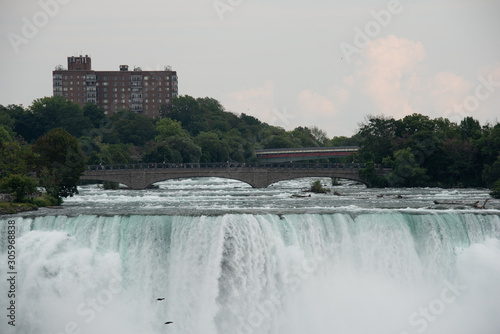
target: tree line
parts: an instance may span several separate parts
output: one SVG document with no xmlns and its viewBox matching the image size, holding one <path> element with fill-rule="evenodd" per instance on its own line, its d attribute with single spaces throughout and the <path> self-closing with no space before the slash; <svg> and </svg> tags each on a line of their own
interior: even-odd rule
<svg viewBox="0 0 500 334">
<path fill-rule="evenodd" d="M 364 177 L 375 186 L 382 187 L 422 187 L 426 186 L 435 187 L 488 187 L 494 190 L 492 195 L 497 196 L 500 189 L 500 123 L 482 125 L 472 117 L 466 117 L 458 124 L 444 118 L 431 119 L 427 116 L 419 114 L 412 114 L 398 120 L 393 118 L 380 116 L 368 117 L 367 121 L 361 125 L 357 135 L 360 147 L 359 156 L 360 160 L 368 163 L 367 168 L 362 172 Z M 374 164 L 379 164 L 393 168 L 392 172 L 383 179 L 374 175 Z"/>
<path fill-rule="evenodd" d="M 34 192 L 36 185 L 47 189 L 47 198 L 31 200 L 40 202 L 61 203 L 63 198 L 77 193 L 76 183 L 86 164 L 116 164 L 138 162 L 168 162 L 177 163 L 200 162 L 256 162 L 255 149 L 360 145 L 359 154 L 343 159 L 347 161 L 366 162 L 368 167 L 361 174 L 373 186 L 411 187 L 416 186 L 438 186 L 445 187 L 460 186 L 473 187 L 486 186 L 494 188 L 500 177 L 500 124 L 480 126 L 478 121 L 468 116 L 459 125 L 442 118 L 434 119 L 418 114 L 410 115 L 400 120 L 379 116 L 369 117 L 354 136 L 328 138 L 325 132 L 317 127 L 298 127 L 290 131 L 265 123 L 250 115 L 229 113 L 217 100 L 208 97 L 196 98 L 187 95 L 174 98 L 170 105 L 161 106 L 162 117 L 152 118 L 127 110 L 120 110 L 109 116 L 94 104 L 89 103 L 82 107 L 61 97 L 46 97 L 35 100 L 28 108 L 17 105 L 0 106 L 0 189 L 16 194 L 17 200 L 25 200 L 25 194 Z M 374 171 L 377 164 L 393 167 L 393 172 L 386 178 L 378 178 Z"/>
</svg>

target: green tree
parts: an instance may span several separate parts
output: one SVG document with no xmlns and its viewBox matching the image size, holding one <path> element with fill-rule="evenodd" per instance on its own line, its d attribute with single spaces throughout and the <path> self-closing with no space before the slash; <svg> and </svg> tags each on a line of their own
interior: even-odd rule
<svg viewBox="0 0 500 334">
<path fill-rule="evenodd" d="M 62 202 L 62 197 L 72 196 L 78 193 L 77 187 L 77 183 L 84 170 L 84 157 L 81 151 L 78 140 L 62 128 L 57 128 L 50 131 L 45 135 L 37 139 L 33 147 L 33 152 L 37 154 L 35 158 L 36 172 L 41 185 L 45 188 L 48 194 L 53 197 L 58 199 L 59 204 Z"/>
<path fill-rule="evenodd" d="M 487 187 L 492 188 L 497 181 L 500 180 L 500 155 L 497 160 L 491 166 L 487 164 L 483 166 L 485 167 L 484 168 L 482 172 L 482 178 Z"/>
<path fill-rule="evenodd" d="M 13 141 L 9 142 L 5 142 L 0 139 L 0 178 L 7 176 L 11 174 L 15 174 L 28 175 L 30 171 L 34 167 L 31 163 L 32 159 L 31 160 L 32 153 L 31 146 L 24 142 Z"/>
<path fill-rule="evenodd" d="M 180 121 L 184 129 L 188 131 L 192 136 L 196 136 L 200 132 L 208 130 L 208 126 L 206 118 L 206 114 L 200 106 L 199 102 L 194 98 L 190 96 L 186 95 L 185 96 L 181 96 L 172 100 L 172 111 L 168 113 L 168 117 L 174 120 Z"/>
<path fill-rule="evenodd" d="M 5 126 L 0 124 L 0 141 L 5 142 L 11 142 L 13 139 L 11 133 L 12 132 L 9 132 Z"/>
<path fill-rule="evenodd" d="M 222 135 L 223 147 L 226 147 L 228 151 L 228 160 L 230 161 L 241 162 L 250 161 L 253 155 L 253 150 L 250 144 L 246 139 L 242 137 L 241 133 L 237 129 L 232 129 Z"/>
<path fill-rule="evenodd" d="M 326 188 L 323 187 L 320 180 L 317 180 L 313 182 L 312 183 L 309 191 L 315 193 L 327 193 L 331 191 L 330 189 Z"/>
<path fill-rule="evenodd" d="M 371 117 L 368 119 L 368 123 L 362 125 L 358 132 L 358 136 L 360 141 L 360 146 L 359 155 L 363 161 L 372 161 L 375 163 L 381 163 L 383 158 L 392 155 L 397 144 L 396 141 L 396 133 L 400 132 L 400 127 L 398 122 L 392 118 L 387 118 L 379 116 L 377 117 Z"/>
<path fill-rule="evenodd" d="M 195 138 L 195 143 L 201 148 L 202 152 L 200 162 L 208 163 L 209 162 L 222 162 L 228 160 L 229 152 L 229 148 L 226 142 L 222 141 L 216 133 L 202 132 Z"/>
<path fill-rule="evenodd" d="M 35 137 L 29 136 L 32 140 L 46 133 L 52 129 L 60 127 L 64 129 L 73 136 L 78 137 L 82 136 L 85 131 L 90 129 L 92 126 L 91 122 L 85 117 L 83 111 L 79 105 L 68 100 L 61 96 L 55 96 L 53 97 L 46 97 L 34 100 L 28 111 L 26 112 L 25 119 L 30 124 L 37 123 Z M 23 137 L 26 138 L 26 131 L 30 131 L 29 127 L 28 129 L 24 129 Z"/>
<path fill-rule="evenodd" d="M 393 166 L 393 171 L 388 174 L 387 177 L 388 184 L 393 187 L 407 187 L 420 186 L 424 185 L 427 180 L 426 169 L 421 167 L 416 160 L 414 155 L 409 147 L 408 148 L 400 150 L 394 153 L 394 162 L 389 162 L 386 157 L 384 160 L 384 164 L 389 164 Z"/>
<path fill-rule="evenodd" d="M 388 186 L 386 178 L 380 177 L 376 174 L 375 165 L 373 161 L 369 161 L 368 163 L 367 161 L 365 168 L 364 168 L 359 171 L 359 175 L 362 180 L 366 183 L 368 187 L 375 187 L 380 188 Z"/>
<path fill-rule="evenodd" d="M 166 142 L 157 143 L 144 154 L 142 158 L 142 162 L 151 163 L 164 162 L 173 163 L 182 162 L 182 158 L 181 154 L 177 151 L 170 148 Z"/>
<path fill-rule="evenodd" d="M 481 127 L 479 121 L 476 120 L 472 117 L 467 117 L 461 121 L 460 126 L 461 133 L 463 138 L 466 139 L 473 139 L 475 140 L 480 138 L 481 136 Z"/>
<path fill-rule="evenodd" d="M 12 139 L 15 135 L 14 129 L 15 127 L 15 119 L 13 118 L 9 109 L 1 105 L 0 106 L 0 139 L 3 139 L 2 138 L 6 141 L 12 141 Z"/>
<path fill-rule="evenodd" d="M 116 144 L 120 143 L 127 144 L 131 144 L 139 146 L 143 146 L 147 142 L 154 139 L 156 132 L 153 119 L 127 110 L 120 110 L 111 117 L 111 133 L 107 133 L 103 138 L 103 142 L 111 144 Z"/>
<path fill-rule="evenodd" d="M 491 190 L 490 194 L 493 198 L 500 199 L 500 180 L 499 178 L 494 184 Z"/>
<path fill-rule="evenodd" d="M 291 132 L 291 136 L 295 139 L 298 139 L 300 142 L 300 146 L 303 147 L 315 147 L 320 146 L 320 145 L 311 130 L 307 127 L 297 127 Z"/>
<path fill-rule="evenodd" d="M 106 117 L 105 110 L 101 108 L 99 108 L 96 104 L 89 102 L 83 106 L 83 113 L 84 117 L 88 119 L 94 128 L 99 128 L 103 125 L 102 124 Z"/>
<path fill-rule="evenodd" d="M 165 142 L 169 148 L 175 151 L 179 152 L 183 163 L 195 163 L 200 161 L 201 153 L 201 148 L 194 143 L 191 138 L 175 136 L 168 138 Z M 180 160 L 176 162 L 181 162 Z"/>
<path fill-rule="evenodd" d="M 190 135 L 182 127 L 181 122 L 169 118 L 165 118 L 161 120 L 156 124 L 156 130 L 159 134 L 155 138 L 156 141 L 159 142 L 173 136 L 187 137 Z"/>
<path fill-rule="evenodd" d="M 11 194 L 15 197 L 15 202 L 24 202 L 25 196 L 29 193 L 35 193 L 37 184 L 35 180 L 28 176 L 19 174 L 12 174 L 0 180 L 0 189 L 4 190 Z"/>
</svg>

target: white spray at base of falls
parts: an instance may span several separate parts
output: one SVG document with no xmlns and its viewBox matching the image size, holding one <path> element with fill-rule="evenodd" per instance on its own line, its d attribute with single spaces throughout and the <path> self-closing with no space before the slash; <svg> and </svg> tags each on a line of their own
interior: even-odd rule
<svg viewBox="0 0 500 334">
<path fill-rule="evenodd" d="M 331 214 L 264 215 L 180 216 L 97 216 L 16 218 L 18 245 L 18 296 L 17 325 L 15 330 L 2 321 L 0 333 L 45 334 L 76 333 L 86 334 L 229 333 L 361 333 L 461 333 L 497 334 L 500 327 L 500 222 L 499 216 L 462 213 L 431 213 L 419 214 L 374 212 L 355 215 L 345 213 Z M 2 235 L 2 256 L 5 260 L 5 241 Z M 2 278 L 1 291 L 7 291 L 6 282 Z"/>
</svg>

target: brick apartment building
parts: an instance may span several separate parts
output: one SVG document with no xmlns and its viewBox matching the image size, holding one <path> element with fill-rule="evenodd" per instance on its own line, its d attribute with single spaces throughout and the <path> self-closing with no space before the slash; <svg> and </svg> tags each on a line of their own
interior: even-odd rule
<svg viewBox="0 0 500 334">
<path fill-rule="evenodd" d="M 127 109 L 152 117 L 159 116 L 160 106 L 169 104 L 172 98 L 178 96 L 178 78 L 176 72 L 167 68 L 163 71 L 143 71 L 137 67 L 131 70 L 125 65 L 120 65 L 119 71 L 95 71 L 91 69 L 91 57 L 81 55 L 77 57 L 68 57 L 68 68 L 64 69 L 59 65 L 53 72 L 53 96 L 63 96 L 69 100 L 82 106 L 89 102 L 95 103 L 99 107 L 104 109 L 107 115 L 112 115 L 116 110 Z"/>
</svg>

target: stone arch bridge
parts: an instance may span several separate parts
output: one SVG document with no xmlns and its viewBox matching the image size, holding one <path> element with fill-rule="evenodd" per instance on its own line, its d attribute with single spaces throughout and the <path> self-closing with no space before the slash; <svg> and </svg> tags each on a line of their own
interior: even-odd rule
<svg viewBox="0 0 500 334">
<path fill-rule="evenodd" d="M 244 182 L 255 188 L 266 188 L 271 184 L 279 181 L 307 177 L 326 177 L 343 178 L 365 183 L 359 176 L 360 169 L 364 168 L 364 164 L 316 163 L 299 164 L 293 163 L 191 163 L 182 164 L 160 163 L 144 163 L 140 164 L 104 165 L 89 165 L 80 179 L 84 180 L 107 181 L 117 182 L 126 185 L 132 189 L 144 189 L 154 183 L 170 179 L 205 177 L 216 177 L 234 179 Z M 392 170 L 387 168 L 378 168 L 375 173 L 381 177 Z"/>
</svg>

